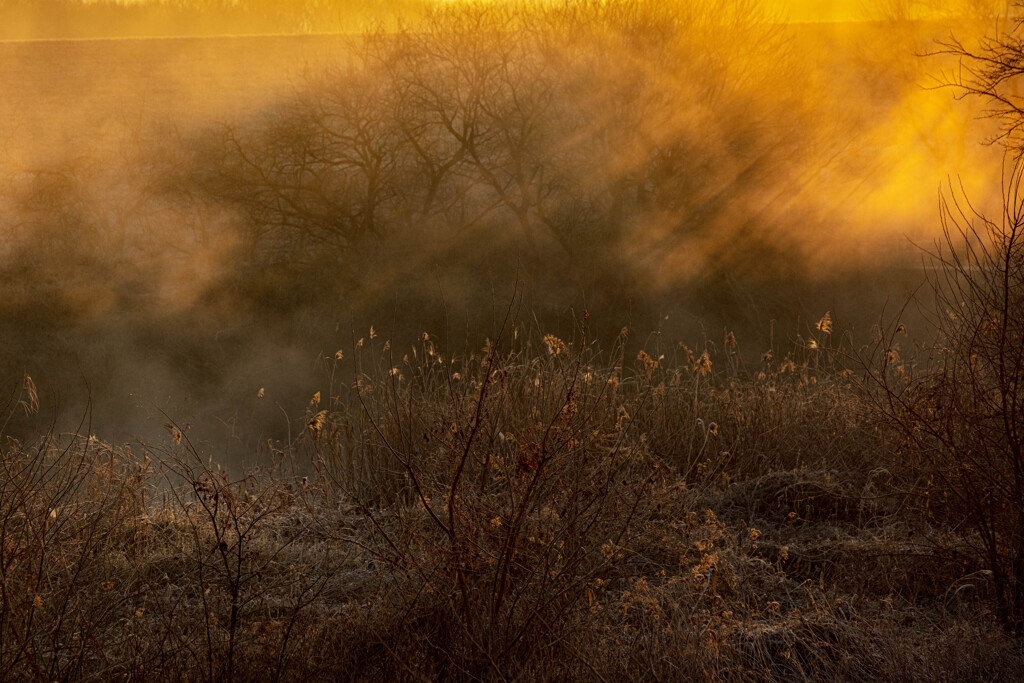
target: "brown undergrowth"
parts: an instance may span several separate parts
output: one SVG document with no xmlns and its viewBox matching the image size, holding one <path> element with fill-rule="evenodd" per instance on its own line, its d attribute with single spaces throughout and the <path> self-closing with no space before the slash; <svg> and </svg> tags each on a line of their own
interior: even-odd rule
<svg viewBox="0 0 1024 683">
<path fill-rule="evenodd" d="M 85 436 L 46 436 L 32 443 L 4 442 L 0 483 L 0 679 L 541 680 L 986 680 L 1013 679 L 1024 663 L 1020 641 L 1000 629 L 989 599 L 990 580 L 952 506 L 935 495 L 909 443 L 875 416 L 825 318 L 808 340 L 743 361 L 734 335 L 695 351 L 652 336 L 638 354 L 625 332 L 605 350 L 589 338 L 585 319 L 571 340 L 539 335 L 508 322 L 478 351 L 451 358 L 427 334 L 402 350 L 374 332 L 333 357 L 329 387 L 312 398 L 302 434 L 279 452 L 274 465 L 239 475 L 223 470 L 171 422 L 167 444 L 128 450 Z M 8 410 L 34 412 L 39 404 L 30 379 Z"/>
</svg>

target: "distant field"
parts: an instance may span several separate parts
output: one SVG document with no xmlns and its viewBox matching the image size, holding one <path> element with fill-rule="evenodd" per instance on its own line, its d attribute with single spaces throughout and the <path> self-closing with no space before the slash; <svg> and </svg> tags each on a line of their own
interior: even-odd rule
<svg viewBox="0 0 1024 683">
<path fill-rule="evenodd" d="M 10 159 L 43 159 L 55 155 L 74 157 L 97 141 L 108 146 L 112 136 L 132 135 L 169 121 L 184 129 L 195 123 L 236 122 L 258 113 L 260 108 L 303 84 L 303 72 L 316 73 L 323 63 L 343 57 L 352 45 L 352 35 L 285 35 L 69 40 L 0 41 L 0 142 Z M 929 201 L 900 195 L 899 201 L 927 210 L 908 217 L 905 207 L 898 207 L 902 225 L 896 237 L 915 219 L 931 221 L 934 206 L 929 197 L 947 174 L 961 172 L 969 161 L 963 153 L 985 134 L 959 129 L 957 140 L 949 140 L 949 104 L 938 109 L 932 100 L 925 110 L 903 103 L 909 92 L 935 83 L 928 71 L 939 72 L 939 61 L 928 67 L 903 65 L 882 70 L 872 63 L 880 49 L 895 49 L 882 24 L 867 23 L 838 25 L 810 24 L 794 27 L 792 48 L 807 56 L 815 71 L 800 75 L 810 86 L 825 73 L 842 97 L 819 91 L 822 119 L 834 117 L 839 128 L 854 119 L 883 123 L 897 116 L 890 131 L 863 129 L 854 138 L 836 137 L 834 151 L 815 175 L 827 181 L 849 165 L 865 171 L 861 180 L 869 185 L 904 160 L 921 158 L 919 186 Z M 854 185 L 837 192 L 836 211 L 862 203 L 870 190 Z M 973 118 L 968 103 L 957 104 L 956 125 L 962 127 Z M 925 51 L 935 47 L 931 39 L 918 38 L 899 49 Z M 942 26 L 922 28 L 918 35 L 942 37 Z M 879 248 L 890 249 L 891 242 L 883 237 Z M 786 202 L 801 201 L 799 194 L 790 194 Z"/>
<path fill-rule="evenodd" d="M 104 132 L 104 127 L 130 127 L 168 120 L 190 122 L 240 118 L 293 86 L 303 70 L 344 54 L 348 39 L 342 36 L 263 36 L 253 37 L 183 38 L 0 42 L 0 139 L 10 148 L 55 151 L 61 148 L 70 154 Z"/>
</svg>

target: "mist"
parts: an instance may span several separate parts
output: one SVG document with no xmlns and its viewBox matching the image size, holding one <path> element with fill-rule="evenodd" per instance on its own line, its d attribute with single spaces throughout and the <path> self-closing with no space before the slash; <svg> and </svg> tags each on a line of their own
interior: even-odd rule
<svg viewBox="0 0 1024 683">
<path fill-rule="evenodd" d="M 262 442 L 287 439 L 311 395 L 325 389 L 330 361 L 373 331 L 402 349 L 427 332 L 449 356 L 482 346 L 515 289 L 523 293 L 524 322 L 555 334 L 587 309 L 600 335 L 613 336 L 625 326 L 642 336 L 655 331 L 675 339 L 707 339 L 730 329 L 757 354 L 771 332 L 793 336 L 827 311 L 862 335 L 885 307 L 902 304 L 921 282 L 921 249 L 937 237 L 940 192 L 964 195 L 981 211 L 998 208 L 1002 151 L 994 122 L 946 86 L 956 62 L 942 54 L 942 39 L 977 40 L 999 26 L 991 8 L 910 14 L 897 3 L 879 5 L 872 21 L 798 22 L 775 6 L 737 0 L 727 3 L 458 3 L 388 8 L 388 15 L 330 22 L 316 13 L 273 15 L 245 23 L 225 8 L 168 25 L 169 5 L 136 8 L 86 37 L 24 17 L 0 48 L 2 184 L 0 191 L 0 329 L 2 378 L 15 390 L 29 374 L 61 430 L 80 427 L 116 440 L 167 438 L 164 422 L 187 424 L 223 458 L 243 460 Z M 273 22 L 291 36 L 223 35 L 266 30 Z M 27 17 L 26 4 L 5 3 L 0 11 Z"/>
</svg>

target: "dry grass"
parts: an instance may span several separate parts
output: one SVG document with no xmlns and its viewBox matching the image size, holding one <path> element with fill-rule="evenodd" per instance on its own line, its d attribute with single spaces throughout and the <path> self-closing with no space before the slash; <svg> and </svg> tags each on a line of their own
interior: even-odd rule
<svg viewBox="0 0 1024 683">
<path fill-rule="evenodd" d="M 167 447 L 140 454 L 83 436 L 4 444 L 0 482 L 0 679 L 177 679 L 736 680 L 992 680 L 1016 678 L 1024 662 L 1020 641 L 1001 630 L 988 605 L 989 579 L 967 545 L 953 513 L 934 497 L 922 505 L 920 473 L 902 441 L 875 417 L 849 373 L 839 368 L 837 343 L 820 330 L 820 348 L 774 349 L 753 365 L 741 363 L 728 337 L 718 354 L 659 348 L 658 336 L 637 357 L 623 334 L 607 352 L 598 351 L 582 322 L 575 340 L 535 336 L 509 325 L 478 353 L 449 359 L 424 335 L 406 354 L 376 335 L 331 360 L 357 374 L 310 402 L 306 427 L 274 468 L 229 476 L 173 429 Z M 27 392 L 14 410 L 35 409 Z"/>
</svg>

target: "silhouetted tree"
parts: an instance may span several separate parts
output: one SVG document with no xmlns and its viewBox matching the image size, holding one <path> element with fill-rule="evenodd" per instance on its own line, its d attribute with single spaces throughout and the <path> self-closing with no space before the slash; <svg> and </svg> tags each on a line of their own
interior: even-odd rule
<svg viewBox="0 0 1024 683">
<path fill-rule="evenodd" d="M 345 271 L 373 268 L 372 261 L 411 243 L 422 253 L 445 254 L 475 245 L 476 253 L 511 249 L 556 273 L 598 272 L 616 279 L 630 277 L 624 253 L 650 243 L 649 253 L 664 259 L 681 250 L 710 250 L 709 243 L 720 241 L 760 190 L 760 182 L 793 161 L 799 108 L 776 91 L 777 102 L 763 97 L 763 77 L 788 69 L 783 37 L 745 2 L 663 4 L 626 1 L 613 3 L 572 3 L 556 6 L 495 3 L 437 6 L 412 26 L 368 32 L 353 41 L 350 56 L 324 69 L 311 69 L 296 94 L 197 143 L 195 183 L 203 192 L 241 216 L 244 261 L 257 271 L 308 264 L 323 271 L 334 258 Z M 549 269 L 553 259 L 569 268 Z"/>
</svg>

